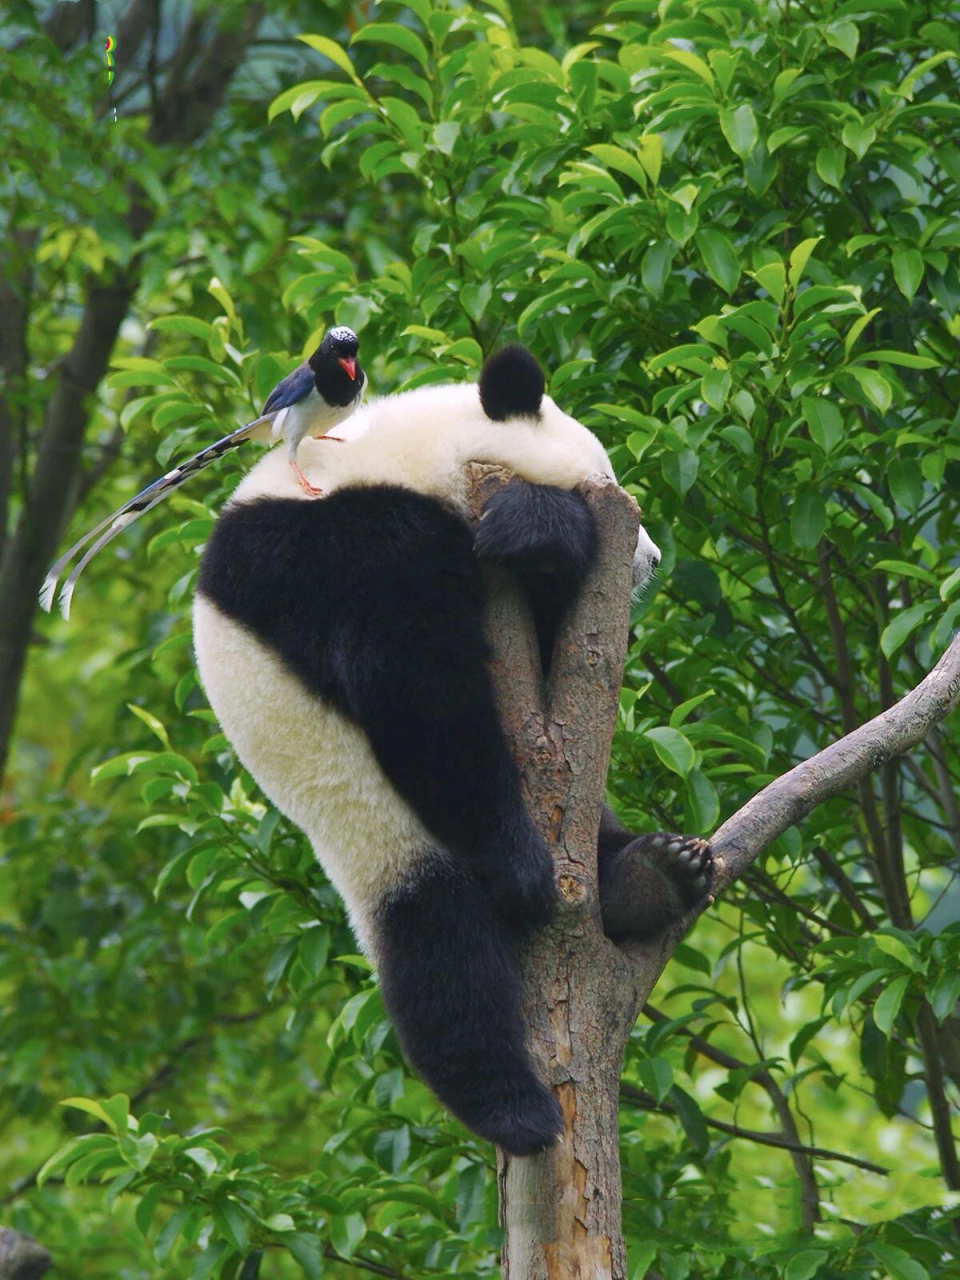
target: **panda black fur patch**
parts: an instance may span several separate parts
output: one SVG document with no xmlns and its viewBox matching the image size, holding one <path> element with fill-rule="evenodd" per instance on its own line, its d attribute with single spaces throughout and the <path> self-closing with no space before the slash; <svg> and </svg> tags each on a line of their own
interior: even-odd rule
<svg viewBox="0 0 960 1280">
<path fill-rule="evenodd" d="M 494 421 L 504 421 L 512 417 L 538 417 L 545 388 L 544 375 L 533 355 L 523 345 L 511 344 L 501 349 L 489 358 L 484 365 L 479 380 L 479 393 L 482 406 L 487 416 Z"/>
</svg>

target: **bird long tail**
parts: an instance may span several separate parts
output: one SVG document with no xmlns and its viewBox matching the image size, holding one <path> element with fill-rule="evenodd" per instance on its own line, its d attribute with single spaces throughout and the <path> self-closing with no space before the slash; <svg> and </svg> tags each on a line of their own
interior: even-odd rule
<svg viewBox="0 0 960 1280">
<path fill-rule="evenodd" d="M 64 617 L 68 617 L 70 601 L 78 578 L 90 560 L 120 532 L 176 489 L 190 476 L 245 441 L 256 428 L 271 420 L 274 414 L 261 416 L 208 446 L 149 485 L 86 533 L 55 562 L 44 581 L 39 596 L 40 605 L 47 612 L 51 610 L 59 578 L 78 551 L 96 538 L 94 545 L 87 551 L 71 574 L 60 596 L 60 604 Z"/>
</svg>

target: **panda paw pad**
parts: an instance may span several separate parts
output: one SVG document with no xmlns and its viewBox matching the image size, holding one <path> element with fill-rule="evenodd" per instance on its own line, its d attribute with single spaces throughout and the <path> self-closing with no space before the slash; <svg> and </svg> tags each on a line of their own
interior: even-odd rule
<svg viewBox="0 0 960 1280">
<path fill-rule="evenodd" d="M 661 868 L 670 875 L 687 898 L 694 901 L 701 899 L 709 892 L 713 880 L 714 866 L 712 851 L 708 840 L 699 837 L 667 833 L 657 833 L 650 838 L 649 848 L 658 858 Z"/>
</svg>

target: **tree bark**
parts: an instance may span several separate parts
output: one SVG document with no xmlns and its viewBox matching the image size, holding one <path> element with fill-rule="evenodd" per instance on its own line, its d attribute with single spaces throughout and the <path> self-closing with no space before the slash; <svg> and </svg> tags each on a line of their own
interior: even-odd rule
<svg viewBox="0 0 960 1280">
<path fill-rule="evenodd" d="M 502 719 L 523 776 L 532 815 L 554 848 L 562 903 L 555 922 L 532 939 L 523 954 L 524 1006 L 531 1051 L 562 1105 L 566 1123 L 562 1141 L 539 1157 L 517 1158 L 497 1153 L 505 1280 L 625 1280 L 626 1264 L 622 1230 L 617 1105 L 622 1056 L 631 1028 L 677 944 L 692 925 L 696 913 L 647 943 L 615 946 L 601 931 L 596 874 L 596 837 L 628 635 L 631 568 L 638 514 L 634 501 L 609 480 L 588 481 L 583 492 L 597 519 L 602 553 L 557 643 L 549 685 L 541 681 L 532 624 L 522 594 L 508 573 L 490 571 L 488 632 L 493 651 L 492 667 Z M 825 800 L 849 788 L 918 742 L 960 702 L 960 635 L 925 680 L 898 703 L 769 785 L 719 828 L 711 840 L 718 870 L 711 900 L 741 874 L 771 841 Z M 501 469 L 474 464 L 470 469 L 471 509 L 476 517 L 490 494 L 509 478 Z"/>
</svg>

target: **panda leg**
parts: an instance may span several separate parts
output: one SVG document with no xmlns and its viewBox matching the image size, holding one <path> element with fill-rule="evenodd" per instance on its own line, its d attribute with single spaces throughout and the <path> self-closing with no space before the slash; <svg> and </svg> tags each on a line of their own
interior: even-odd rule
<svg viewBox="0 0 960 1280">
<path fill-rule="evenodd" d="M 535 1154 L 554 1143 L 563 1129 L 559 1102 L 535 1075 L 525 1047 L 518 970 L 511 936 L 490 905 L 487 896 L 469 873 L 442 855 L 432 854 L 422 862 L 409 881 L 391 892 L 379 905 L 374 925 L 377 964 L 384 998 L 407 1059 L 444 1105 L 470 1129 L 515 1156 Z"/>
<path fill-rule="evenodd" d="M 599 889 L 602 921 L 605 933 L 614 941 L 628 938 L 641 939 L 652 936 L 677 921 L 709 893 L 714 874 L 713 860 L 709 843 L 702 838 L 662 832 L 635 835 L 621 826 L 608 809 L 603 810 L 598 841 Z"/>
</svg>

